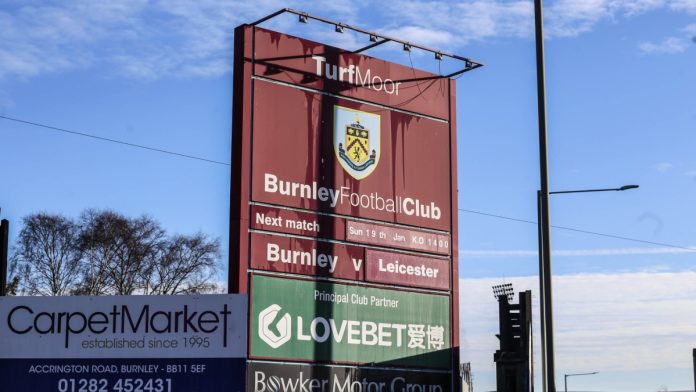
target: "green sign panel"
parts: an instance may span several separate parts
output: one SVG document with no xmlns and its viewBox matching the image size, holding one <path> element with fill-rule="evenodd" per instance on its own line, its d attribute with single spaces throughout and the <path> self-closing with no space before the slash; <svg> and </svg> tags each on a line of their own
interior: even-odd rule
<svg viewBox="0 0 696 392">
<path fill-rule="evenodd" d="M 378 365 L 400 365 L 448 369 L 450 365 L 450 317 L 448 296 L 407 292 L 333 283 L 277 278 L 257 275 L 252 277 L 251 294 L 251 356 L 259 358 L 293 359 L 320 362 L 371 363 Z"/>
</svg>

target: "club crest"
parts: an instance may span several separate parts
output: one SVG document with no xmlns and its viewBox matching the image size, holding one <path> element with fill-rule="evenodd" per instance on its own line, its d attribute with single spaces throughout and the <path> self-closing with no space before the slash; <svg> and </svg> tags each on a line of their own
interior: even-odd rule
<svg viewBox="0 0 696 392">
<path fill-rule="evenodd" d="M 346 172 L 356 179 L 360 180 L 371 174 L 375 169 L 379 161 L 380 153 L 380 116 L 372 113 L 364 112 L 335 105 L 334 110 L 334 148 L 339 162 Z"/>
</svg>

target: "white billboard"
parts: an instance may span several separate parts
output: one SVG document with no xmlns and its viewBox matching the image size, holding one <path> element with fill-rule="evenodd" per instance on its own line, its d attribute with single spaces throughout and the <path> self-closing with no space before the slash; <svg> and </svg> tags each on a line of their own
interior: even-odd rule
<svg viewBox="0 0 696 392">
<path fill-rule="evenodd" d="M 202 295 L 198 296 L 114 296 L 92 297 L 0 297 L 0 383 L 2 391 L 41 391 L 74 392 L 84 391 L 157 392 L 222 390 L 240 392 L 244 390 L 245 377 L 247 295 Z"/>
<path fill-rule="evenodd" d="M 247 297 L 243 295 L 202 295 L 198 296 L 148 296 L 0 297 L 0 358 L 229 358 L 246 356 L 246 319 Z"/>
</svg>

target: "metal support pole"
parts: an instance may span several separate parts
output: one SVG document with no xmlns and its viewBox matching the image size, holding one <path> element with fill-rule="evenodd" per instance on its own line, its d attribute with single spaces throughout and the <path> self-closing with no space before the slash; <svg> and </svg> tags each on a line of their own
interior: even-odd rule
<svg viewBox="0 0 696 392">
<path fill-rule="evenodd" d="M 564 387 L 565 385 L 564 391 L 566 392 L 568 391 L 567 386 L 567 381 L 568 375 L 564 375 Z"/>
<path fill-rule="evenodd" d="M 547 379 L 546 383 L 548 392 L 556 392 L 555 379 L 555 362 L 554 339 L 553 312 L 551 255 L 550 244 L 550 228 L 548 208 L 548 195 L 545 204 L 542 194 L 542 207 L 546 204 L 546 214 L 543 213 L 544 208 L 542 208 L 542 218 L 544 223 L 542 224 L 543 258 L 543 273 L 542 277 L 544 286 L 544 294 L 543 298 L 544 302 L 545 340 L 546 350 L 546 375 Z"/>
<path fill-rule="evenodd" d="M 0 223 L 0 296 L 5 296 L 7 287 L 7 272 L 8 256 L 9 234 L 9 220 L 3 219 Z"/>
<path fill-rule="evenodd" d="M 537 190 L 537 215 L 538 237 L 539 278 L 539 302 L 540 324 L 541 356 L 542 389 L 543 392 L 547 392 L 546 379 L 546 351 L 545 318 L 544 304 L 545 306 L 544 295 L 544 269 L 543 244 L 541 209 L 541 192 Z"/>
<path fill-rule="evenodd" d="M 545 326 L 544 330 L 546 349 L 546 365 L 545 372 L 547 392 L 556 392 L 555 383 L 555 372 L 552 305 L 550 225 L 547 146 L 547 134 L 545 88 L 544 53 L 544 46 L 542 0 L 534 0 L 535 16 L 535 31 L 536 53 L 538 113 L 540 168 L 540 188 L 539 197 L 542 253 L 540 252 L 543 261 L 542 266 L 543 273 L 540 277 L 543 289 L 543 302 Z"/>
<path fill-rule="evenodd" d="M 696 348 L 694 348 L 692 352 L 693 359 L 694 377 L 694 389 L 696 392 Z"/>
</svg>

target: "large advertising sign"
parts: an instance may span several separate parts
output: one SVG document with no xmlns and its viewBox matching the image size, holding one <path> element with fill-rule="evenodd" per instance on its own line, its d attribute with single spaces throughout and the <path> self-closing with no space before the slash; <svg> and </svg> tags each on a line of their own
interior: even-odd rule
<svg viewBox="0 0 696 392">
<path fill-rule="evenodd" d="M 299 392 L 303 391 L 324 392 L 451 392 L 451 382 L 449 373 L 445 372 L 381 369 L 358 367 L 332 366 L 258 362 L 249 362 L 247 370 L 247 392 Z"/>
<path fill-rule="evenodd" d="M 230 246 L 230 286 L 233 291 L 250 294 L 249 331 L 249 363 L 258 368 L 261 360 L 270 368 L 281 363 L 305 381 L 316 369 L 307 363 L 325 364 L 327 380 L 343 371 L 340 382 L 333 382 L 332 391 L 343 390 L 347 377 L 362 377 L 389 385 L 398 375 L 379 368 L 408 368 L 414 374 L 394 383 L 396 390 L 417 390 L 398 385 L 428 385 L 431 391 L 450 390 L 458 364 L 458 305 L 455 81 L 435 74 L 250 25 L 239 26 L 235 31 L 234 107 L 233 119 Z M 279 390 L 279 380 L 293 377 L 267 374 L 264 379 L 248 379 L 248 390 Z"/>
<path fill-rule="evenodd" d="M 226 390 L 243 391 L 247 330 L 245 321 L 247 310 L 247 297 L 243 295 L 204 295 L 198 296 L 11 297 L 0 297 L 0 377 L 3 381 L 2 391 L 56 391 L 60 392 L 95 391 L 150 391 L 154 392 Z"/>
<path fill-rule="evenodd" d="M 370 288 L 361 286 L 260 276 L 253 276 L 251 291 L 251 330 L 257 332 L 250 336 L 251 356 L 257 358 L 291 359 L 316 362 L 369 363 L 385 366 L 399 365 L 432 367 L 448 369 L 450 365 L 449 296 Z"/>
</svg>

